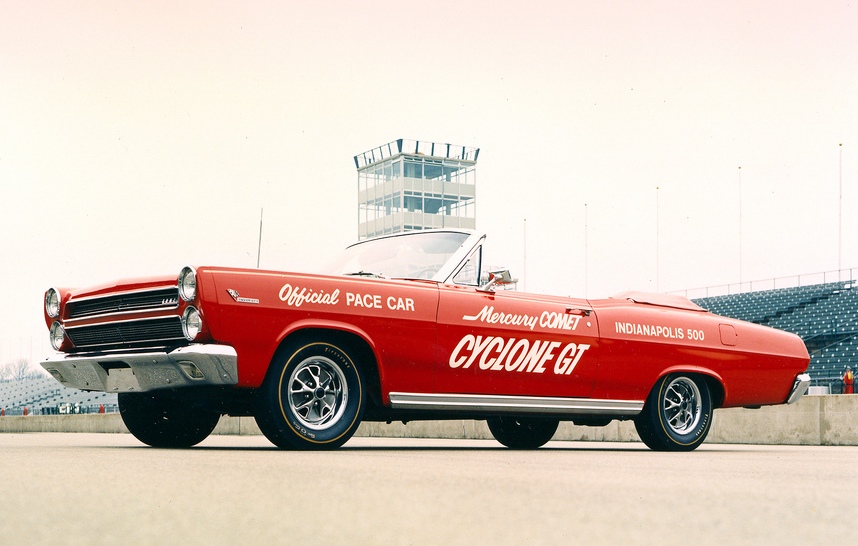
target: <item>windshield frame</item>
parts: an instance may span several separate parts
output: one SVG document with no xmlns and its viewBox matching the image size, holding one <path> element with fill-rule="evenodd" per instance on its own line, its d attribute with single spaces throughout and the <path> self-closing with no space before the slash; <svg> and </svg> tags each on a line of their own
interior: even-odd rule
<svg viewBox="0 0 858 546">
<path fill-rule="evenodd" d="M 350 245 L 344 249 L 344 253 L 353 253 L 360 250 L 360 247 L 365 246 L 377 245 L 381 241 L 387 241 L 398 238 L 418 237 L 429 234 L 448 233 L 466 236 L 460 246 L 449 256 L 444 264 L 430 277 L 389 276 L 383 272 L 371 271 L 335 272 L 339 274 L 377 276 L 382 275 L 386 278 L 426 280 L 442 283 L 452 282 L 452 278 L 459 270 L 477 247 L 482 245 L 486 235 L 474 231 L 461 229 L 434 229 L 430 230 L 412 231 L 387 235 L 366 240 Z"/>
</svg>

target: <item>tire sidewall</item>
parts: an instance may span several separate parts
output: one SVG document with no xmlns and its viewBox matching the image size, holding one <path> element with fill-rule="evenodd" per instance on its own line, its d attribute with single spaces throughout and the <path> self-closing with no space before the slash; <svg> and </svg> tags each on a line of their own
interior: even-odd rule
<svg viewBox="0 0 858 546">
<path fill-rule="evenodd" d="M 345 350 L 332 343 L 326 342 L 312 342 L 301 345 L 292 351 L 287 351 L 287 356 L 270 379 L 268 396 L 269 406 L 276 430 L 291 446 L 316 448 L 336 447 L 348 440 L 358 426 L 363 414 L 365 403 L 365 393 L 360 371 Z M 314 357 L 323 357 L 338 367 L 344 378 L 347 389 L 345 405 L 342 413 L 332 425 L 322 429 L 315 429 L 307 426 L 300 416 L 296 415 L 289 404 L 289 383 L 294 371 L 308 359 Z"/>
<path fill-rule="evenodd" d="M 220 418 L 219 414 L 204 411 L 194 408 L 181 400 L 166 396 L 161 396 L 157 393 L 119 393 L 118 402 L 121 418 L 126 427 L 138 440 L 153 447 L 176 448 L 187 448 L 197 444 L 209 436 L 216 426 Z"/>
<path fill-rule="evenodd" d="M 521 418 L 505 416 L 487 419 L 487 425 L 495 439 L 503 445 L 512 449 L 537 449 L 549 441 L 554 435 L 558 427 L 559 421 L 555 419 Z"/>
<path fill-rule="evenodd" d="M 697 377 L 685 374 L 673 374 L 665 377 L 660 384 L 658 389 L 653 393 L 657 393 L 651 408 L 657 424 L 656 431 L 668 450 L 692 450 L 701 444 L 707 436 L 713 416 L 711 394 L 706 382 Z M 663 403 L 666 390 L 675 380 L 683 378 L 694 383 L 699 391 L 701 400 L 699 420 L 692 430 L 684 434 L 678 433 L 671 427 L 663 410 Z"/>
</svg>

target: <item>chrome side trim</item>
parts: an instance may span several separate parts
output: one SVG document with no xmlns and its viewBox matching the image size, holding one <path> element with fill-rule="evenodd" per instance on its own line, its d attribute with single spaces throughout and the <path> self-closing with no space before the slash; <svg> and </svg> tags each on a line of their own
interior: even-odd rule
<svg viewBox="0 0 858 546">
<path fill-rule="evenodd" d="M 791 404 L 795 402 L 804 395 L 807 391 L 811 381 L 809 374 L 805 373 L 797 376 L 789 396 L 786 402 L 787 404 Z"/>
<path fill-rule="evenodd" d="M 635 415 L 643 409 L 644 401 L 609 400 L 574 398 L 485 395 L 410 393 L 391 392 L 389 396 L 392 408 L 403 409 L 415 409 L 483 412 L 511 412 L 565 414 Z"/>
<path fill-rule="evenodd" d="M 211 344 L 195 344 L 169 351 L 114 353 L 101 353 L 82 355 L 57 354 L 40 363 L 52 376 L 65 386 L 84 390 L 110 392 L 140 392 L 166 388 L 174 388 L 207 385 L 234 385 L 238 383 L 237 364 L 237 353 L 231 346 Z"/>
</svg>

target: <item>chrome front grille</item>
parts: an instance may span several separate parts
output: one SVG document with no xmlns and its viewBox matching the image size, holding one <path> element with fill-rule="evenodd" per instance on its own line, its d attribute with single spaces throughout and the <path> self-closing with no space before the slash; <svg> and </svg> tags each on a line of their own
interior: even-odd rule
<svg viewBox="0 0 858 546">
<path fill-rule="evenodd" d="M 178 307 L 179 298 L 177 287 L 166 288 L 118 294 L 112 294 L 107 296 L 88 298 L 77 301 L 72 300 L 68 304 L 67 311 L 69 320 L 107 314 L 138 311 L 174 309 Z"/>
<path fill-rule="evenodd" d="M 175 316 L 161 318 L 136 320 L 66 328 L 66 332 L 76 349 L 105 348 L 118 348 L 144 346 L 168 345 L 180 341 L 186 341 L 182 328 L 180 317 Z"/>
</svg>

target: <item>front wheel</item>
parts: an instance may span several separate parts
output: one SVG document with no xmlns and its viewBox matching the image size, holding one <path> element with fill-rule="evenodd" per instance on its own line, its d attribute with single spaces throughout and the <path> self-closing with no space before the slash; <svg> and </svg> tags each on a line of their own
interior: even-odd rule
<svg viewBox="0 0 858 546">
<path fill-rule="evenodd" d="M 559 421 L 555 419 L 507 417 L 497 417 L 486 419 L 489 429 L 496 440 L 505 446 L 514 449 L 536 449 L 548 442 L 554 435 L 558 427 Z"/>
<path fill-rule="evenodd" d="M 185 401 L 160 394 L 156 391 L 151 393 L 118 393 L 118 403 L 120 415 L 128 430 L 140 441 L 153 447 L 168 448 L 187 448 L 197 444 L 209 436 L 219 421 L 220 414 L 194 407 Z"/>
<path fill-rule="evenodd" d="M 262 432 L 270 441 L 279 447 L 289 449 L 331 449 L 341 446 L 353 435 L 360 423 L 365 409 L 366 395 L 360 371 L 347 352 L 333 343 L 317 341 L 293 346 L 284 352 L 286 358 L 276 358 L 268 376 L 260 391 L 255 417 Z"/>
<path fill-rule="evenodd" d="M 653 389 L 647 399 L 642 411 L 634 420 L 636 429 L 643 442 L 654 451 L 691 451 L 698 447 L 705 439 L 710 429 L 713 413 L 712 397 L 707 384 L 700 376 L 681 374 L 671 374 L 661 379 Z"/>
</svg>

